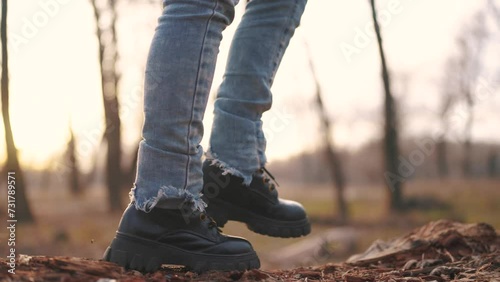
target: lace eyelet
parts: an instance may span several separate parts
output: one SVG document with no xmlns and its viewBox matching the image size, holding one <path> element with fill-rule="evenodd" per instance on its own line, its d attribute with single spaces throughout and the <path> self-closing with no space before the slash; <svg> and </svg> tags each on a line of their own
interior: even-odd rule
<svg viewBox="0 0 500 282">
<path fill-rule="evenodd" d="M 272 184 L 269 186 L 269 190 L 272 191 L 276 190 L 275 189 L 275 185 L 273 184 Z"/>
<path fill-rule="evenodd" d="M 203 221 L 206 219 L 206 215 L 203 213 L 201 213 L 200 216 L 200 220 Z"/>
</svg>

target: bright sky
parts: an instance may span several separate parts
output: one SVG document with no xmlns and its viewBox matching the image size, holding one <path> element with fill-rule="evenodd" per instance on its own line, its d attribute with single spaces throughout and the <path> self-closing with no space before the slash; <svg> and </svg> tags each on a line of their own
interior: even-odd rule
<svg viewBox="0 0 500 282">
<path fill-rule="evenodd" d="M 38 1 L 9 1 L 9 29 L 10 43 L 11 113 L 15 140 L 25 165 L 40 167 L 65 150 L 70 122 L 77 135 L 77 144 L 80 160 L 88 165 L 95 154 L 103 129 L 103 114 L 93 13 L 89 1 L 73 0 L 42 0 Z M 370 28 L 371 19 L 368 1 L 310 0 L 301 24 L 289 48 L 275 82 L 273 109 L 264 118 L 268 144 L 268 154 L 270 161 L 282 158 L 317 147 L 320 129 L 314 103 L 314 85 L 309 71 L 304 42 L 308 41 L 322 88 L 325 102 L 331 117 L 335 123 L 334 138 L 339 146 L 355 149 L 367 141 L 380 136 L 382 90 L 380 80 L 380 65 L 376 42 Z M 388 62 L 396 82 L 394 87 L 400 100 L 405 124 L 403 131 L 407 136 L 431 131 L 439 101 L 439 84 L 445 60 L 454 53 L 456 34 L 478 9 L 486 6 L 486 1 L 383 0 L 378 2 Z M 142 95 L 144 63 L 156 20 L 161 11 L 160 6 L 138 7 L 121 9 L 119 26 L 122 76 L 121 97 L 125 153 L 129 153 L 138 140 L 142 119 Z M 500 99 L 498 91 L 478 103 L 476 110 L 478 116 L 473 135 L 476 140 L 500 141 L 498 129 Z M 238 20 L 226 31 L 213 88 L 219 85 L 230 39 Z M 488 67 L 499 67 L 499 29 L 495 26 L 496 37 L 485 51 Z M 202 143 L 206 149 L 212 117 L 212 104 L 207 108 L 205 137 Z M 499 85 L 487 71 L 482 78 L 487 90 Z M 398 86 L 405 76 L 407 80 L 406 94 Z M 0 156 L 5 157 L 5 144 L 0 143 Z M 238 16 L 244 12 L 240 4 Z M 3 130 L 0 135 L 4 141 Z"/>
</svg>

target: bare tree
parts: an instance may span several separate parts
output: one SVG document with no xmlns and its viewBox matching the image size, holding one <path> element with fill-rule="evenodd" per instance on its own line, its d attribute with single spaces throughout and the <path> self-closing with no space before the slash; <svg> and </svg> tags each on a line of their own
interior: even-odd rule
<svg viewBox="0 0 500 282">
<path fill-rule="evenodd" d="M 491 178 L 496 178 L 498 173 L 498 169 L 499 159 L 500 161 L 499 155 L 495 149 L 493 147 L 488 154 L 487 165 L 488 176 Z"/>
<path fill-rule="evenodd" d="M 20 165 L 17 154 L 17 150 L 15 145 L 10 121 L 9 102 L 9 75 L 7 33 L 7 22 L 8 0 L 2 0 L 2 15 L 0 27 L 1 36 L 2 54 L 1 94 L 2 106 L 2 113 L 4 124 L 7 153 L 7 159 L 6 168 L 7 172 L 12 172 L 15 179 L 15 196 L 15 209 L 16 213 L 15 218 L 23 222 L 34 222 L 34 217 L 31 211 L 29 203 L 26 194 L 26 184 L 23 172 Z M 7 179 L 11 183 L 12 179 Z"/>
<path fill-rule="evenodd" d="M 118 89 L 118 85 L 120 77 L 117 71 L 116 64 L 118 60 L 118 53 L 116 23 L 117 19 L 116 0 L 105 0 L 101 1 L 91 0 L 94 11 L 96 23 L 96 32 L 99 44 L 99 58 L 101 74 L 101 82 L 106 125 L 105 133 L 104 133 L 107 144 L 106 174 L 106 178 L 108 193 L 108 201 L 111 211 L 121 211 L 123 207 L 121 196 L 122 176 L 121 161 L 122 157 L 121 146 L 121 124 L 119 114 Z"/>
<path fill-rule="evenodd" d="M 385 94 L 384 103 L 384 111 L 385 123 L 384 130 L 385 134 L 384 143 L 385 166 L 386 172 L 397 175 L 399 161 L 398 158 L 399 154 L 398 141 L 398 127 L 396 115 L 396 105 L 391 91 L 390 78 L 385 57 L 382 41 L 381 33 L 377 18 L 377 14 L 374 0 L 370 0 L 373 21 L 377 39 L 382 68 L 382 77 Z M 390 197 L 390 210 L 398 210 L 403 208 L 403 198 L 402 193 L 403 185 L 402 181 L 396 180 L 398 181 L 387 181 Z"/>
<path fill-rule="evenodd" d="M 459 94 L 459 89 L 457 89 L 458 76 L 456 70 L 458 66 L 458 61 L 454 58 L 450 58 L 447 62 L 441 87 L 441 103 L 439 111 L 439 117 L 441 129 L 441 133 L 437 140 L 436 149 L 436 159 L 439 177 L 444 178 L 448 176 L 449 170 L 447 152 L 447 144 L 446 137 L 449 131 L 450 126 L 448 116 L 450 111 L 456 102 Z"/>
<path fill-rule="evenodd" d="M 459 80 L 460 94 L 466 106 L 467 114 L 463 135 L 463 151 L 464 155 L 462 164 L 463 176 L 468 177 L 472 175 L 472 166 L 471 162 L 472 154 L 472 129 L 474 122 L 474 108 L 475 104 L 474 89 L 481 72 L 481 54 L 486 36 L 486 32 L 483 13 L 479 12 L 474 18 L 472 24 L 466 26 L 458 40 L 459 50 L 457 72 L 460 75 Z"/>
<path fill-rule="evenodd" d="M 321 121 L 327 159 L 334 182 L 334 189 L 336 192 L 336 197 L 338 208 L 339 218 L 342 224 L 348 221 L 348 211 L 345 199 L 344 191 L 345 189 L 345 177 L 339 156 L 335 149 L 334 142 L 331 133 L 331 123 L 322 99 L 321 86 L 316 74 L 312 57 L 307 44 L 306 45 L 311 73 L 315 83 L 316 91 L 316 101 L 317 103 L 319 116 Z"/>
<path fill-rule="evenodd" d="M 493 149 L 492 149 L 489 154 L 488 163 L 488 169 L 489 175 L 491 178 L 495 178 L 497 176 L 500 165 L 500 158 L 498 152 Z M 496 20 L 498 26 L 500 27 L 500 10 L 494 2 L 493 0 L 488 0 L 488 5 L 489 9 L 493 15 L 493 16 Z"/>
<path fill-rule="evenodd" d="M 69 169 L 69 181 L 70 191 L 75 195 L 80 195 L 82 191 L 80 183 L 80 173 L 77 159 L 76 154 L 76 143 L 74 134 L 72 128 L 69 128 L 70 134 L 70 139 L 67 145 L 67 152 L 66 152 L 69 163 L 70 168 Z"/>
</svg>

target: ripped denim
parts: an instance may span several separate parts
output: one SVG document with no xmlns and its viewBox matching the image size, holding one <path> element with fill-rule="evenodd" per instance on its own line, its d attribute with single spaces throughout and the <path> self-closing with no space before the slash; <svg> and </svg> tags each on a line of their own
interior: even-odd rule
<svg viewBox="0 0 500 282">
<path fill-rule="evenodd" d="M 194 211 L 203 211 L 206 205 L 201 198 L 203 183 L 201 165 L 203 149 L 200 145 L 204 130 L 202 121 L 211 87 L 222 31 L 233 21 L 235 0 L 164 0 L 164 8 L 152 42 L 146 68 L 145 87 L 143 139 L 139 147 L 136 183 L 129 194 L 137 209 L 148 212 L 154 207 L 176 209 L 188 206 Z M 250 182 L 254 172 L 265 164 L 265 140 L 260 119 L 263 112 L 271 107 L 271 85 L 284 52 L 303 12 L 306 0 L 252 0 L 248 4 L 244 15 L 233 40 L 223 82 L 219 89 L 215 105 L 215 117 L 207 158 L 227 172 L 244 178 L 246 183 Z"/>
</svg>

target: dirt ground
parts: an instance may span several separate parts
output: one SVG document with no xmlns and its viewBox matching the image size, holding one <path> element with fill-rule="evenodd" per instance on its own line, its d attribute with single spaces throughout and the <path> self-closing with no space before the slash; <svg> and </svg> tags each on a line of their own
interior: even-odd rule
<svg viewBox="0 0 500 282">
<path fill-rule="evenodd" d="M 101 282 L 122 281 L 345 281 L 349 282 L 376 281 L 496 281 L 500 282 L 500 235 L 488 224 L 465 224 L 442 220 L 429 223 L 405 235 L 387 242 L 377 241 L 365 252 L 354 256 L 342 263 L 282 270 L 254 270 L 242 272 L 210 272 L 197 274 L 181 267 L 167 266 L 156 272 L 144 274 L 136 271 L 126 270 L 112 263 L 89 259 L 72 257 L 20 256 L 14 274 L 7 273 L 8 266 L 5 259 L 0 259 L 0 281 L 97 281 Z"/>
</svg>

